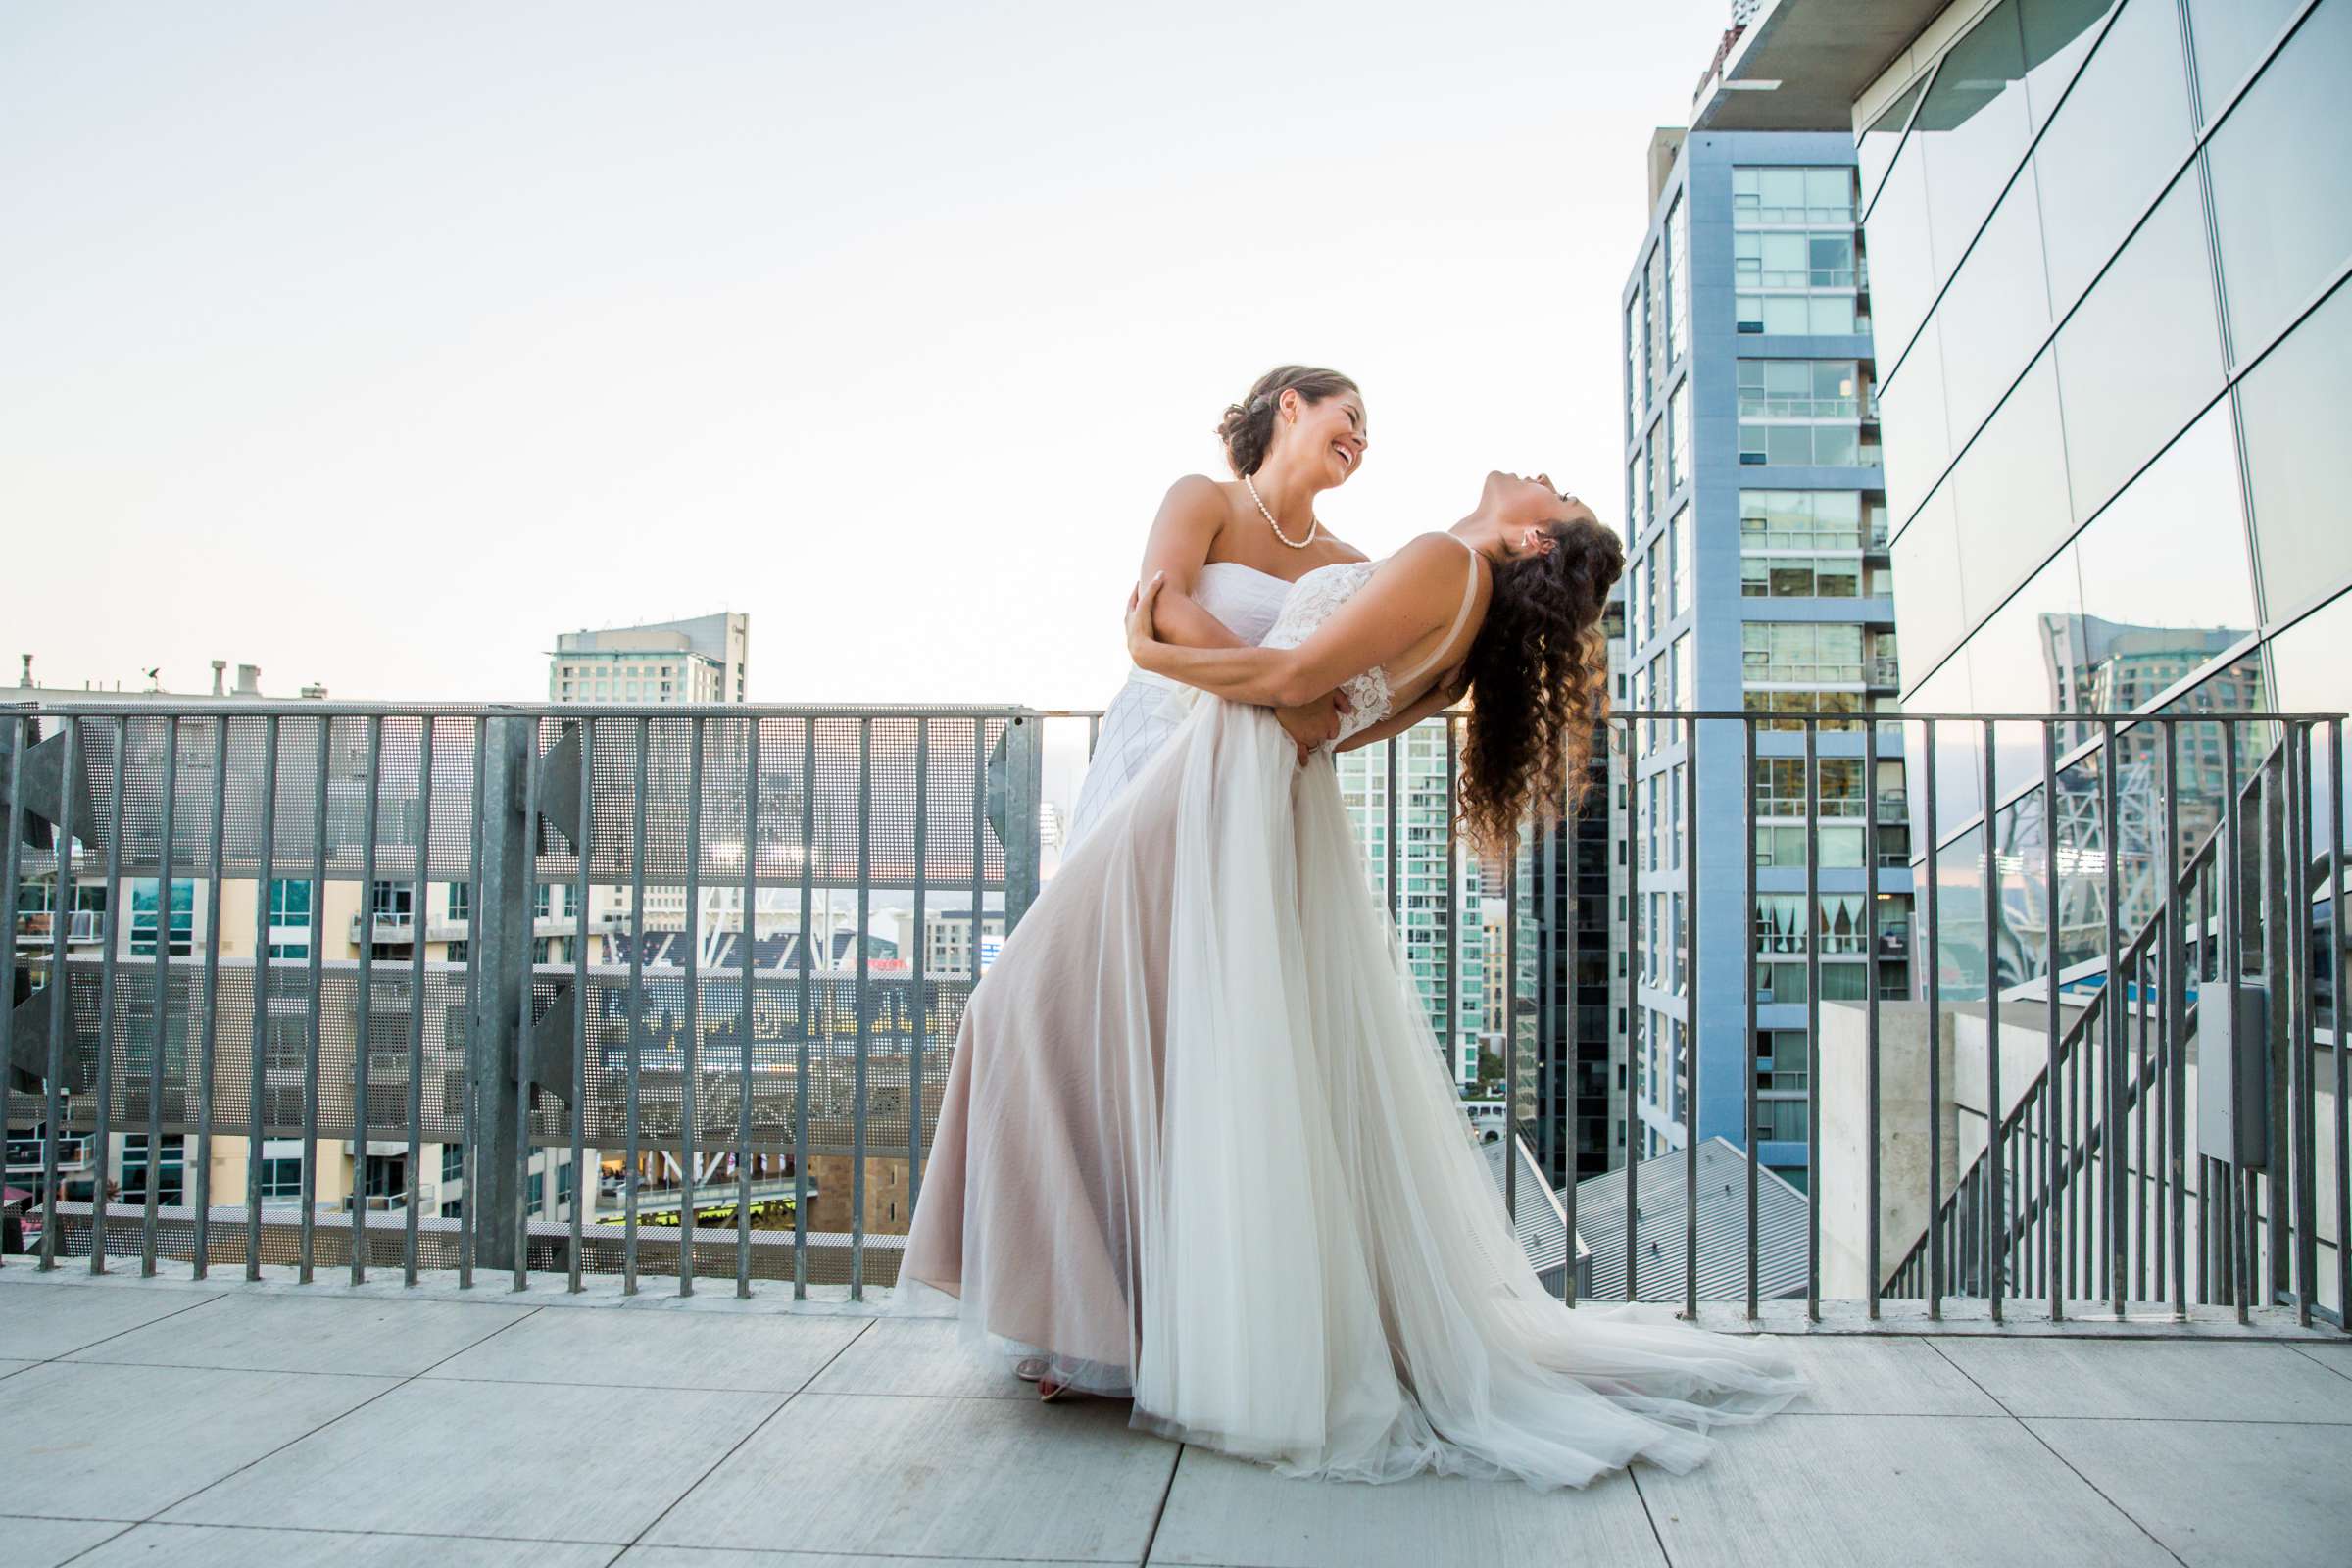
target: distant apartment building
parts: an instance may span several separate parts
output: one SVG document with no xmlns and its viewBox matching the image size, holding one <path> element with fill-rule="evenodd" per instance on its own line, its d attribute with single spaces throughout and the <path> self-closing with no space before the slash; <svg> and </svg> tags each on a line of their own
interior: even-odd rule
<svg viewBox="0 0 2352 1568">
<path fill-rule="evenodd" d="M 550 661 L 549 700 L 560 703 L 632 704 L 740 703 L 747 700 L 748 613 L 722 612 L 691 619 L 560 634 Z"/>
<path fill-rule="evenodd" d="M 1487 964 L 1502 957 L 1490 954 L 1483 915 L 1483 875 L 1476 857 L 1465 850 L 1450 854 L 1453 759 L 1448 754 L 1446 721 L 1430 719 L 1388 742 L 1338 754 L 1339 788 L 1366 861 L 1371 891 L 1395 910 L 1404 960 L 1426 1008 L 1431 1028 L 1456 1084 L 1467 1088 L 1478 1079 L 1480 1041 L 1487 1014 Z M 1391 899 L 1391 854 L 1395 857 L 1396 897 Z"/>
<path fill-rule="evenodd" d="M 1829 127 L 1854 150 L 1871 283 L 1904 703 L 1918 711 L 2080 711 L 2048 801 L 2035 729 L 1996 730 L 1988 799 L 1980 732 L 1945 728 L 1932 840 L 1915 791 L 1913 862 L 1941 887 L 1937 970 L 1945 1000 L 2027 986 L 2103 951 L 2105 867 L 2114 858 L 2126 922 L 2160 896 L 2165 806 L 2157 734 L 2127 728 L 2114 749 L 2119 820 L 2104 823 L 2102 715 L 2224 710 L 2343 711 L 2352 702 L 2352 526 L 2337 479 L 2352 395 L 2352 126 L 2340 97 L 2352 54 L 2352 0 L 2124 0 L 2108 3 L 1780 0 L 1735 42 L 1695 112 L 1694 125 L 1726 134 L 1794 124 Z M 2211 831 L 2230 758 L 2220 725 L 2180 725 L 2175 806 L 2183 842 Z M 2001 880 L 2002 941 L 1987 945 L 1982 916 L 1987 836 Z M 2236 729 L 2241 778 L 2272 745 L 2268 725 Z M 2342 827 L 2326 765 L 2316 769 L 2317 820 Z M 2054 822 L 2064 872 L 2053 890 L 2036 874 Z"/>
<path fill-rule="evenodd" d="M 1589 787 L 1580 810 L 1529 842 L 1520 912 L 1521 1014 L 1532 1014 L 1537 1056 L 1531 1107 L 1522 1118 L 1522 1134 L 1554 1189 L 1622 1165 L 1628 1144 L 1628 1011 L 1624 993 L 1630 958 L 1624 922 L 1630 839 L 1625 822 L 1627 761 L 1604 724 L 1596 727 L 1588 765 Z M 1627 703 L 1624 586 L 1613 592 L 1603 622 L 1612 705 Z"/>
<path fill-rule="evenodd" d="M 1746 843 L 1742 727 L 1655 717 L 1634 725 L 1634 833 L 1630 868 L 1636 1160 L 1721 1136 L 1800 1185 L 1805 1181 L 1808 947 L 1817 943 L 1825 1000 L 1905 991 L 1910 884 L 1902 821 L 1902 737 L 1883 726 L 1873 774 L 1862 716 L 1893 710 L 1899 676 L 1875 391 L 1870 280 L 1860 245 L 1854 146 L 1840 133 L 1712 131 L 1662 130 L 1651 148 L 1652 217 L 1623 292 L 1629 707 L 1642 710 L 1742 712 L 1756 717 L 1756 840 Z M 1843 715 L 1818 729 L 1819 905 L 1807 909 L 1805 713 Z M 1758 861 L 1755 905 L 1741 907 L 1742 863 L 1751 850 Z M 1867 863 L 1865 823 L 1880 810 L 1879 865 Z M 1757 1036 L 1749 1046 L 1747 971 L 1753 956 Z M 1746 1120 L 1750 1081 L 1758 1100 L 1755 1125 Z M 1714 896 L 1693 900 L 1694 873 Z"/>
<path fill-rule="evenodd" d="M 227 971 L 254 964 L 352 966 L 366 951 L 376 980 L 369 1054 L 371 1092 L 406 1106 L 411 1014 L 405 993 L 419 944 L 428 966 L 466 961 L 470 935 L 469 884 L 430 879 L 420 910 L 414 879 L 315 874 L 281 821 L 281 856 L 264 900 L 254 879 L 224 878 L 216 908 L 208 878 L 173 874 L 167 899 L 159 876 L 122 875 L 115 884 L 114 954 L 119 960 L 197 960 L 216 951 Z M 260 1150 L 258 1190 L 267 1216 L 300 1201 L 308 1162 L 314 1203 L 324 1209 L 404 1207 L 412 1185 L 421 1213 L 452 1218 L 464 1212 L 463 1163 L 457 1146 L 423 1141 L 412 1183 L 406 1141 L 270 1137 Z M 22 879 L 11 924 L 22 975 L 52 955 L 61 917 L 70 961 L 99 957 L 106 950 L 110 893 L 104 845 L 81 841 L 72 858 L 63 894 L 53 870 L 31 870 Z M 265 1021 L 263 1093 L 266 1121 L 297 1124 L 311 1032 L 308 1007 L 274 1008 Z M 255 665 L 241 665 L 230 687 L 218 661 L 210 695 L 18 687 L 12 696 L 60 703 L 98 697 L 196 713 L 229 713 L 268 700 Z M 279 720 L 280 798 L 288 812 L 307 811 L 319 730 L 308 719 Z M 12 1187 L 39 1189 L 38 1097 L 10 1096 L 5 1178 Z M 525 1196 L 537 1217 L 565 1218 L 577 1188 L 568 1149 L 533 1152 Z M 242 1205 L 249 1190 L 251 1139 L 220 1132 L 209 1140 L 209 1196 L 214 1205 Z M 356 1040 L 356 992 L 329 985 L 318 1025 L 326 1078 L 348 1073 Z M 565 887 L 541 885 L 533 924 L 540 961 L 567 962 L 575 928 Z M 358 809 L 340 791 L 344 780 L 365 776 L 363 720 L 337 720 L 327 758 L 329 816 Z M 144 1130 L 117 1133 L 107 1144 L 105 1179 L 118 1193 L 143 1193 L 150 1159 Z M 192 1134 L 166 1133 L 154 1157 L 161 1202 L 193 1200 Z M 95 1139 L 69 1135 L 63 1142 L 61 1197 L 83 1200 L 97 1182 Z M 178 779 L 187 799 L 202 800 L 211 757 L 182 724 Z M 152 774 L 161 769 L 161 730 L 136 721 L 125 732 L 129 766 Z M 379 825 L 380 842 L 398 841 L 407 828 L 390 820 Z M 400 756 L 386 755 L 386 773 L 399 777 Z M 445 1086 L 435 1085 L 425 1097 L 434 1105 Z M 282 781 L 305 780 L 299 795 Z M 405 754 L 414 784 L 415 753 Z"/>
</svg>

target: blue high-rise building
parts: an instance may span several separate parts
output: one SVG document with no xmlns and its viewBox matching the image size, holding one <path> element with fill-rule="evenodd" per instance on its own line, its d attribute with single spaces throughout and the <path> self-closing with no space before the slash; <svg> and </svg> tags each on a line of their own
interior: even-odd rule
<svg viewBox="0 0 2352 1568">
<path fill-rule="evenodd" d="M 1693 804 L 1743 801 L 1746 750 L 1738 720 L 1698 725 L 1695 760 L 1689 721 L 1647 720 L 1635 725 L 1633 878 L 1635 1160 L 1721 1135 L 1802 1184 L 1806 1157 L 1807 935 L 1818 941 L 1824 1001 L 1907 991 L 1910 880 L 1900 729 L 1882 725 L 1875 777 L 1867 764 L 1863 714 L 1891 711 L 1899 682 L 1867 278 L 1861 259 L 1854 142 L 1844 133 L 1666 131 L 1651 146 L 1652 218 L 1624 291 L 1629 708 L 1756 715 L 1756 901 L 1745 908 L 1746 821 L 1739 808 L 1694 810 Z M 1857 715 L 1818 733 L 1819 906 L 1806 915 L 1805 738 L 1798 712 Z M 1755 945 L 1756 1035 L 1748 1045 L 1749 944 Z M 1878 866 L 1866 865 L 1866 822 L 1879 810 Z M 1750 1074 L 1758 1092 L 1755 1126 L 1746 1124 Z"/>
</svg>

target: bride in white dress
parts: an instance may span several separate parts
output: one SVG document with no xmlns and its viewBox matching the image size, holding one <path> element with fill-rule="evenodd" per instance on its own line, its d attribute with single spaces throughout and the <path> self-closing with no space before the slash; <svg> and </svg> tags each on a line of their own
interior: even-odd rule
<svg viewBox="0 0 2352 1568">
<path fill-rule="evenodd" d="M 1270 707 L 1345 688 L 1344 739 L 1442 692 L 1435 671 L 1464 668 L 1473 700 L 1462 790 L 1463 827 L 1482 848 L 1505 853 L 1521 819 L 1578 781 L 1606 672 L 1596 622 L 1624 559 L 1617 539 L 1544 480 L 1493 473 L 1470 516 L 1377 563 L 1333 563 L 1299 578 L 1260 647 L 1186 648 L 1154 636 L 1155 577 L 1130 612 L 1130 648 L 1139 666 L 1201 690 L 1174 735 L 1062 863 L 966 1006 L 901 1271 L 901 1310 L 924 1311 L 944 1291 L 969 1347 L 1050 1359 L 1049 1383 L 1133 1397 L 1132 1425 L 1267 1463 L 1286 1474 L 1383 1482 L 1429 1470 L 1578 1487 L 1640 1456 L 1684 1471 L 1706 1457 L 1711 1426 L 1762 1419 L 1802 1394 L 1806 1382 L 1771 1338 L 1709 1334 L 1657 1303 L 1566 1307 L 1545 1291 L 1518 1244 L 1363 869 L 1326 744 L 1301 768 Z"/>
<path fill-rule="evenodd" d="M 1224 414 L 1217 431 L 1235 481 L 1221 484 L 1195 473 L 1171 486 L 1150 530 L 1139 579 L 1165 572 L 1160 627 L 1170 641 L 1204 647 L 1253 646 L 1269 631 L 1295 579 L 1323 565 L 1365 559 L 1314 519 L 1315 499 L 1359 472 L 1368 446 L 1365 405 L 1353 380 L 1327 368 L 1288 365 L 1267 371 Z M 1173 733 L 1187 710 L 1192 689 L 1137 667 L 1104 712 L 1064 845 L 1065 852 L 1084 839 Z M 1336 735 L 1338 711 L 1331 693 L 1325 693 L 1275 713 L 1305 759 L 1305 750 Z"/>
</svg>

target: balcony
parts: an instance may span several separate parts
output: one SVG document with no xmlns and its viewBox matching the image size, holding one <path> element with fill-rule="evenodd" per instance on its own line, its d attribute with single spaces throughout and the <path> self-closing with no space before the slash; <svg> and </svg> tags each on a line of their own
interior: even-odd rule
<svg viewBox="0 0 2352 1568">
<path fill-rule="evenodd" d="M 1803 1298 L 1747 1295 L 1738 1185 L 1700 1227 L 1697 1188 L 1627 1227 L 1608 1277 L 1721 1330 L 1785 1333 L 1818 1375 L 1814 1402 L 1685 1478 L 1645 1471 L 1565 1496 L 1434 1478 L 1384 1489 L 1315 1489 L 1140 1435 L 1110 1403 L 1049 1407 L 956 1363 L 936 1325 L 871 1319 L 895 1280 L 900 1241 L 865 1200 L 924 1158 L 968 975 L 940 973 L 917 940 L 896 966 L 728 931 L 533 963 L 529 913 L 544 884 L 676 894 L 741 887 L 746 908 L 912 901 L 1018 923 L 1046 881 L 1038 804 L 1047 714 L 1033 710 L 748 710 L 433 711 L 331 705 L 124 714 L 97 703 L 33 714 L 91 779 L 83 841 L 121 838 L 121 875 L 254 883 L 291 876 L 464 887 L 475 928 L 464 962 L 371 963 L 15 951 L 30 988 L 0 1048 L 38 1091 L 12 1095 L 11 1174 L 134 1133 L 186 1138 L 186 1207 L 128 1184 L 105 1206 L 39 1190 L 40 1260 L 0 1259 L 1 1396 L 0 1514 L 40 1515 L 76 1551 L 104 1520 L 134 1548 L 198 1525 L 489 1537 L 609 1563 L 625 1547 L 1215 1563 L 1519 1560 L 1601 1529 L 1616 1560 L 1819 1561 L 1823 1532 L 1922 1560 L 2160 1560 L 2258 1539 L 2282 1560 L 2347 1509 L 2341 1434 L 2351 1430 L 2334 1018 L 2339 863 L 2310 836 L 2315 716 L 2186 715 L 2266 727 L 2270 747 L 2196 808 L 2200 834 L 2140 836 L 2110 857 L 2076 795 L 2048 856 L 1998 817 L 2000 878 L 1987 895 L 1950 849 L 1969 822 L 1924 823 L 1946 851 L 1913 898 L 1927 997 L 1825 1007 L 1813 1089 L 1759 1099 L 1749 1061 L 1807 1044 L 1791 1007 L 1762 1053 L 1736 1021 L 1765 965 L 1708 951 L 1687 1005 L 1730 999 L 1729 1058 L 1692 1054 L 1727 1032 L 1698 1028 L 1656 1070 L 1754 1170 L 1761 1129 L 1822 1142 L 1808 1189 L 1818 1232 L 1788 1257 Z M 1652 895 L 1690 889 L 1691 931 L 1753 884 L 1754 865 L 1626 867 L 1625 900 L 1559 901 L 1579 845 L 1570 831 L 1533 835 L 1518 866 L 1489 868 L 1562 972 L 1643 952 Z M 425 1216 L 413 1190 L 344 1211 L 212 1194 L 256 1138 L 337 1158 L 397 1153 L 414 1183 L 430 1143 L 464 1150 L 464 1215 Z M 1899 928 L 1865 898 L 1808 942 L 1803 904 L 1770 953 L 1773 983 L 1836 1004 L 1819 976 L 1867 987 Z M 2048 1042 L 2000 1023 L 2040 979 L 2036 898 L 2076 910 L 2112 874 L 2121 890 L 2104 935 L 2069 914 L 2059 997 L 2097 1021 Z M 1766 724 L 1821 729 L 1850 715 L 1625 712 L 1610 747 L 1663 718 L 1737 778 L 1785 743 Z M 1566 1009 L 1521 990 L 1500 1101 L 1528 1133 L 1533 1074 L 1574 1059 Z M 2196 1057 L 2244 1069 L 2272 1147 L 2204 1126 L 2194 1091 Z M 1632 1089 L 1588 1069 L 1553 1107 L 1566 1129 L 1642 1124 Z M 2278 998 L 2262 1078 L 2211 999 L 2257 985 Z M 524 1211 L 549 1151 L 579 1151 L 586 1202 L 559 1216 Z M 1971 933 L 2004 1005 L 1948 1054 L 1923 1049 L 1967 1014 Z M 225 830 L 169 805 L 213 797 L 187 770 L 227 755 Z M 393 803 L 430 833 L 383 836 L 333 801 Z M 1796 798 L 1795 814 L 1852 831 L 1872 807 Z M 595 1430 L 596 1487 L 550 1459 Z M 2130 725 L 2137 758 L 2179 740 L 2169 717 Z M 1942 724 L 1888 720 L 1922 766 Z M 1534 971 L 1518 923 L 1504 925 L 1501 973 Z M 1506 1161 L 1505 1205 L 1555 1202 Z M 379 776 L 354 758 L 426 755 L 434 765 Z M 1687 802 L 1692 813 L 1754 811 L 1753 792 Z M 2129 1002 L 2091 1015 L 2077 993 L 2110 983 Z M 594 929 L 589 900 L 571 900 L 560 935 Z M 1619 928 L 1551 927 L 1598 905 Z M 52 1088 L 63 1103 L 54 1133 L 30 1130 Z"/>
</svg>

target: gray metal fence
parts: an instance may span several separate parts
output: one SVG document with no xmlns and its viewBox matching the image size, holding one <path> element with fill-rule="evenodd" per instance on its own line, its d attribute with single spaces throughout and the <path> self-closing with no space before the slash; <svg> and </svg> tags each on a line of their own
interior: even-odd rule
<svg viewBox="0 0 2352 1568">
<path fill-rule="evenodd" d="M 688 1294 L 704 1276 L 865 1288 L 891 1282 L 962 1008 L 990 948 L 1040 893 L 1043 733 L 1053 714 L 1027 709 L 455 708 L 97 702 L 0 709 L 11 940 L 0 952 L 0 1108 L 42 1268 L 66 1259 L 266 1263 L 508 1275 L 661 1275 Z M 1529 832 L 1502 882 L 1506 1120 L 1557 1119 L 1564 1142 L 1674 1123 L 1683 1169 L 1672 1213 L 1621 1204 L 1622 1293 L 1700 1303 L 1701 1271 L 1757 1313 L 1769 1214 L 1803 1214 L 1804 1302 L 2025 1304 L 2049 1311 L 2275 1307 L 2339 1322 L 2346 1282 L 2346 1066 L 2340 1040 L 2342 718 L 2312 714 L 1883 715 L 1780 711 L 1619 713 L 1584 817 Z M 1875 890 L 1908 835 L 1914 907 L 1894 932 L 1865 895 L 1853 928 L 1830 925 L 1824 878 Z M 1398 913 L 1404 792 L 1392 741 L 1376 882 Z M 1807 1201 L 1762 1202 L 1767 1145 L 1797 1146 Z M 1721 1137 L 1743 1152 L 1744 1192 L 1701 1192 L 1700 1146 Z M 1604 827 L 1617 881 L 1570 875 L 1577 830 Z M 1644 1011 L 1687 1026 L 1664 1072 L 1643 1074 Z M 1644 898 L 1662 892 L 1686 940 L 1662 978 Z M 1693 782 L 1655 812 L 1643 784 L 1663 747 Z M 1576 1185 L 1531 1195 L 1503 1159 L 1506 1203 L 1553 1203 L 1576 1235 Z M 1760 1092 L 1755 1064 L 1788 1062 L 1801 1036 L 1803 1096 Z M 1634 1039 L 1572 980 L 1596 953 Z M 1447 903 L 1444 991 L 1458 1026 L 1460 912 Z M 1851 1004 L 1823 996 L 1824 956 L 1867 966 Z M 219 1141 L 241 1144 L 241 1194 L 214 1203 Z M 349 1152 L 351 1196 L 339 1206 L 319 1187 L 325 1152 Z M 1958 752 L 1977 803 L 1958 817 L 1943 802 Z M 1909 955 L 1907 994 L 1882 996 L 1881 957 Z M 1737 955 L 1705 934 L 1727 899 L 1739 912 Z M 895 956 L 870 936 L 885 905 L 905 920 Z M 1908 789 L 1880 790 L 1878 760 L 1905 756 Z M 1437 720 L 1451 793 L 1459 714 Z M 1896 1059 L 1920 1090 L 1889 1094 L 1881 1075 Z M 1445 813 L 1447 893 L 1464 860 Z M 185 1138 L 172 1203 L 164 1139 Z"/>
</svg>

